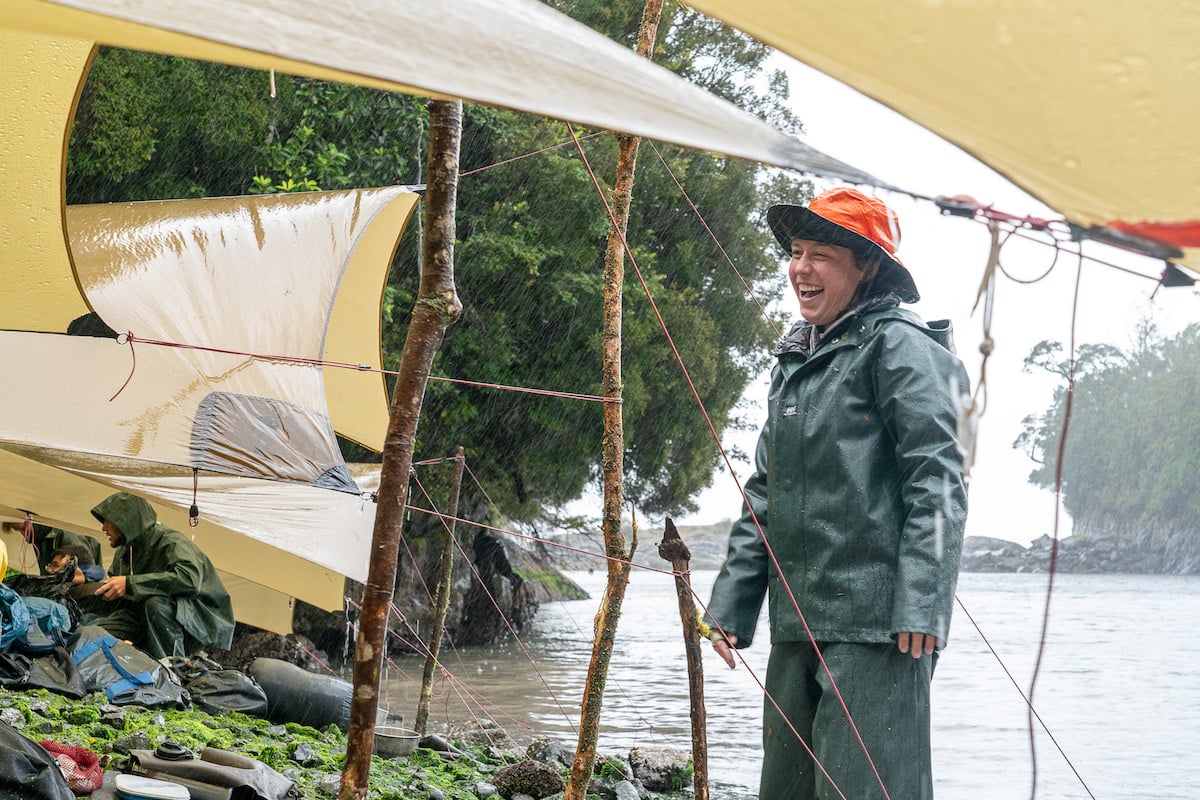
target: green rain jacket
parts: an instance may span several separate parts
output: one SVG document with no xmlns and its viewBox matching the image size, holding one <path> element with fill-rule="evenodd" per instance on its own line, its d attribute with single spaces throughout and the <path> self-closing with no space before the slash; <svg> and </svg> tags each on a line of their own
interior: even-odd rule
<svg viewBox="0 0 1200 800">
<path fill-rule="evenodd" d="M 125 543 L 116 548 L 109 574 L 113 576 L 127 576 L 127 599 L 136 603 L 152 596 L 169 596 L 176 604 L 176 621 L 203 647 L 230 649 L 234 627 L 234 617 L 230 598 L 210 560 L 195 544 L 178 532 L 157 522 L 155 510 L 142 498 L 123 492 L 109 496 L 91 511 L 101 523 L 108 519 L 124 533 Z"/>
<path fill-rule="evenodd" d="M 772 565 L 753 517 L 746 511 L 731 530 L 727 559 L 714 585 L 706 620 L 739 637 L 738 648 L 751 645 L 764 596 L 769 593 L 769 617 L 772 643 L 814 640 L 888 644 L 899 632 L 922 632 L 947 640 L 966 513 L 966 493 L 956 435 L 956 399 L 968 390 L 968 377 L 953 350 L 949 323 L 936 330 L 890 299 L 865 303 L 869 310 L 843 319 L 808 354 L 811 326 L 801 322 L 778 344 L 768 399 L 768 418 L 756 447 L 756 469 L 744 490 L 780 567 Z M 811 632 L 810 638 L 780 577 L 780 569 Z"/>
</svg>

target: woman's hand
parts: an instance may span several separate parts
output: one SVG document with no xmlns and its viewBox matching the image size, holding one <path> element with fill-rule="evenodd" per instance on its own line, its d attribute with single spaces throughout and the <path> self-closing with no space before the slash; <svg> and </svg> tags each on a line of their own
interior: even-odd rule
<svg viewBox="0 0 1200 800">
<path fill-rule="evenodd" d="M 736 634 L 730 634 L 723 636 L 715 630 L 710 637 L 714 650 L 724 661 L 730 669 L 734 669 L 736 665 L 732 651 L 738 642 L 738 638 Z"/>
<path fill-rule="evenodd" d="M 915 660 L 923 655 L 933 653 L 935 649 L 942 646 L 942 641 L 931 634 L 902 632 L 898 636 L 898 647 L 901 653 L 910 653 Z"/>
</svg>

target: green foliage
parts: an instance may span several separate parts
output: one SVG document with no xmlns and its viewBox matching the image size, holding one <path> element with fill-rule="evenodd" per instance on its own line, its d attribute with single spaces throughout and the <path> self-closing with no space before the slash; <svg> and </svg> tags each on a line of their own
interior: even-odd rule
<svg viewBox="0 0 1200 800">
<path fill-rule="evenodd" d="M 249 188 L 254 165 L 278 115 L 288 113 L 292 95 L 290 79 L 280 80 L 278 98 L 271 100 L 267 73 L 143 52 L 101 48 L 96 56 L 79 101 L 68 152 L 67 197 L 69 203 L 109 202 L 244 194 Z"/>
<path fill-rule="evenodd" d="M 699 395 L 716 430 L 759 423 L 737 418 L 735 406 L 750 378 L 761 369 L 775 333 L 745 292 L 743 279 L 765 306 L 784 287 L 780 258 L 762 221 L 762 211 L 775 200 L 802 202 L 812 193 L 809 183 L 744 162 L 644 141 L 640 151 L 628 239 L 653 305 L 630 262 L 626 263 L 623 357 L 626 498 L 644 513 L 694 510 L 693 496 L 708 483 L 719 453 L 692 391 Z M 421 182 L 427 123 L 425 99 L 277 74 L 273 98 L 267 73 L 108 49 L 100 51 L 82 96 L 69 154 L 68 198 L 82 202 L 351 188 Z M 465 315 L 448 333 L 434 365 L 434 375 L 483 383 L 599 396 L 603 248 L 609 222 L 585 165 L 573 145 L 525 155 L 571 140 L 566 124 L 510 111 L 468 105 L 464 114 L 455 270 Z M 426 392 L 415 455 L 419 460 L 447 456 L 464 444 L 471 470 L 504 515 L 529 521 L 578 497 L 599 475 L 603 410 L 597 402 L 433 381 Z M 768 49 L 677 4 L 666 4 L 654 57 L 659 63 L 786 128 L 798 130 L 782 75 L 763 75 Z M 397 368 L 418 289 L 420 220 L 415 217 L 400 241 L 384 301 L 384 366 Z M 641 0 L 557 0 L 551 4 L 632 47 L 643 8 Z M 606 194 L 615 173 L 616 139 L 604 132 L 582 143 Z M 684 377 L 661 327 L 660 315 L 691 377 Z M 365 461 L 371 454 L 348 445 L 347 457 Z M 464 498 L 464 508 L 484 507 L 477 496 Z"/>
<path fill-rule="evenodd" d="M 1193 530 L 1200 515 L 1200 496 L 1195 491 L 1195 479 L 1200 470 L 1200 453 L 1193 444 L 1200 439 L 1200 406 L 1196 401 L 1200 387 L 1200 326 L 1193 325 L 1169 340 L 1157 337 L 1152 325 L 1143 325 L 1137 344 L 1127 353 L 1105 345 L 1080 347 L 1075 366 L 1070 419 L 1062 465 L 1063 503 L 1078 525 L 1099 522 L 1111 526 Z M 1024 429 L 1017 442 L 1038 464 L 1029 478 L 1034 485 L 1053 488 L 1068 392 L 1065 384 L 1056 391 L 1050 409 L 1024 419 Z M 1062 359 L 1058 343 L 1041 342 L 1026 360 L 1026 369 L 1039 368 L 1066 378 L 1070 365 Z"/>
</svg>

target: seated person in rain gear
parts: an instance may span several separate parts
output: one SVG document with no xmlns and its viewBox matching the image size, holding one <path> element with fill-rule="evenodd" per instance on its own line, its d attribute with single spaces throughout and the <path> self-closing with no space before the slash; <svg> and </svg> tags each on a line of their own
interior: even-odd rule
<svg viewBox="0 0 1200 800">
<path fill-rule="evenodd" d="M 69 594 L 79 606 L 81 613 L 94 613 L 103 615 L 107 610 L 103 601 L 95 597 L 95 593 L 107 576 L 103 567 L 95 564 L 89 549 L 78 545 L 67 545 L 58 548 L 53 552 L 45 571 L 47 575 L 54 575 L 65 569 L 73 570 Z"/>
<path fill-rule="evenodd" d="M 70 566 L 72 557 L 75 559 L 75 572 L 71 583 L 78 584 L 101 581 L 107 576 L 102 566 L 96 565 L 89 549 L 76 545 L 68 545 L 57 548 L 52 554 L 51 558 L 45 570 L 46 574 L 56 574 Z"/>
<path fill-rule="evenodd" d="M 95 592 L 95 596 L 110 606 L 100 618 L 86 617 L 84 623 L 99 625 L 117 638 L 125 639 L 159 659 L 175 655 L 188 656 L 206 648 L 229 649 L 235 624 L 230 597 L 208 557 L 190 540 L 178 532 L 157 522 L 155 510 L 142 498 L 123 492 L 108 497 L 91 510 L 115 551 L 108 577 Z"/>
<path fill-rule="evenodd" d="M 81 547 L 90 553 L 90 564 L 99 564 L 101 555 L 100 543 L 93 537 L 64 530 L 37 523 L 5 522 L 4 529 L 19 532 L 28 544 L 32 544 L 36 552 L 40 574 L 45 575 L 51 573 L 49 566 L 54 554 L 59 548 L 68 546 Z"/>
</svg>

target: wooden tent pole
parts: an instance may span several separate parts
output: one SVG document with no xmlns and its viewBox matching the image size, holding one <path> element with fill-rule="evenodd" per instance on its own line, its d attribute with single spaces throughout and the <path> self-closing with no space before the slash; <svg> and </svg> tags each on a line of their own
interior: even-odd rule
<svg viewBox="0 0 1200 800">
<path fill-rule="evenodd" d="M 429 100 L 430 133 L 422 268 L 418 295 L 401 358 L 386 437 L 368 577 L 363 596 L 353 667 L 353 694 L 347 740 L 347 750 L 338 800 L 365 800 L 375 731 L 382 660 L 386 644 L 386 624 L 395 589 L 398 553 L 412 461 L 414 436 L 433 359 L 441 344 L 446 327 L 458 319 L 463 309 L 454 285 L 453 260 L 457 182 L 462 126 L 462 106 L 460 101 Z"/>
<path fill-rule="evenodd" d="M 709 800 L 706 729 L 706 710 L 704 702 L 703 662 L 696 608 L 690 585 L 690 551 L 679 535 L 672 519 L 667 517 L 663 539 L 658 548 L 659 555 L 672 564 L 677 597 L 683 632 L 688 673 L 694 774 L 694 800 Z"/>
<path fill-rule="evenodd" d="M 425 659 L 414 728 L 417 733 L 425 735 L 432 692 L 433 677 L 438 661 L 450 596 L 455 544 L 455 531 L 462 480 L 465 466 L 464 448 L 459 446 L 456 454 L 447 512 L 450 519 L 445 529 L 439 561 L 439 572 L 435 592 L 434 617 L 429 639 L 428 652 Z"/>
<path fill-rule="evenodd" d="M 603 514 L 602 525 L 607 561 L 607 588 L 595 618 L 593 649 L 583 696 L 578 742 L 563 800 L 584 800 L 594 767 L 604 690 L 622 604 L 630 572 L 630 560 L 637 546 L 636 529 L 627 555 L 621 525 L 624 440 L 620 402 L 604 403 L 604 432 L 602 449 Z M 619 151 L 612 202 L 613 218 L 605 253 L 602 374 L 603 395 L 618 401 L 624 392 L 621 373 L 622 305 L 624 249 L 640 137 L 618 135 Z M 663 0 L 647 0 L 640 25 L 637 52 L 647 58 L 651 57 Z"/>
</svg>

